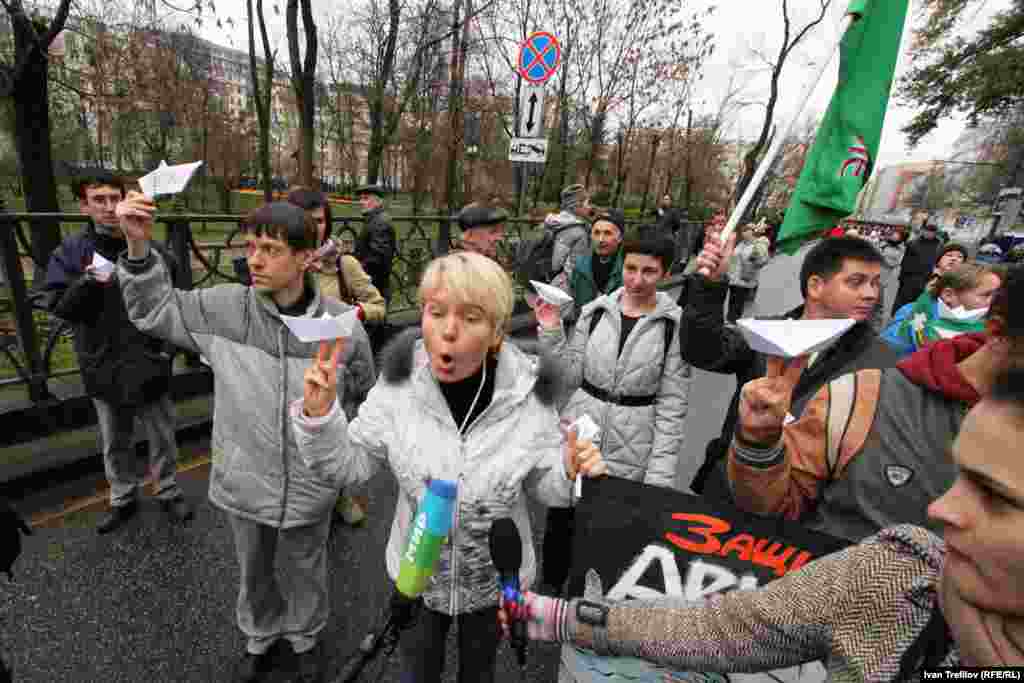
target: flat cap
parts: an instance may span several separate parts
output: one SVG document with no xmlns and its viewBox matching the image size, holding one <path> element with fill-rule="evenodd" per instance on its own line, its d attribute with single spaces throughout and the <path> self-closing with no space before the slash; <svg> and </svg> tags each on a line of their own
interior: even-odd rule
<svg viewBox="0 0 1024 683">
<path fill-rule="evenodd" d="M 502 209 L 490 206 L 478 204 L 470 204 L 462 209 L 456 217 L 461 229 L 466 230 L 474 228 L 495 225 L 506 221 L 508 217 L 507 213 Z"/>
<path fill-rule="evenodd" d="M 596 215 L 593 222 L 604 221 L 609 222 L 617 226 L 621 235 L 625 233 L 626 219 L 624 212 L 622 210 L 613 208 L 601 212 Z"/>
<path fill-rule="evenodd" d="M 379 185 L 365 185 L 360 187 L 356 190 L 356 194 L 359 195 L 368 194 L 383 198 L 386 194 L 385 188 Z"/>
</svg>

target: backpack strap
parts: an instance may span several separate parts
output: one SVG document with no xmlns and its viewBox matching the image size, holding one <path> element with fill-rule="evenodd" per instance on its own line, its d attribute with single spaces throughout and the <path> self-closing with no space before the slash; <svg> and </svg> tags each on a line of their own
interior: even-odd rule
<svg viewBox="0 0 1024 683">
<path fill-rule="evenodd" d="M 354 299 L 345 279 L 342 264 L 342 255 L 339 255 L 336 260 L 336 275 L 339 287 L 339 299 L 346 303 L 353 303 Z"/>
<path fill-rule="evenodd" d="M 826 427 L 826 462 L 829 482 L 833 480 L 840 458 L 840 449 L 854 412 L 857 389 L 857 373 L 849 373 L 832 380 L 829 384 L 828 423 Z"/>
<path fill-rule="evenodd" d="M 672 339 L 674 335 L 676 322 L 670 318 L 665 320 L 664 331 L 664 342 L 663 359 L 661 371 L 661 375 L 663 377 L 667 363 L 667 357 L 670 347 Z"/>
<path fill-rule="evenodd" d="M 592 314 L 589 327 L 588 336 L 588 340 L 593 333 L 600 321 L 602 317 L 604 312 L 604 308 L 599 308 Z"/>
</svg>

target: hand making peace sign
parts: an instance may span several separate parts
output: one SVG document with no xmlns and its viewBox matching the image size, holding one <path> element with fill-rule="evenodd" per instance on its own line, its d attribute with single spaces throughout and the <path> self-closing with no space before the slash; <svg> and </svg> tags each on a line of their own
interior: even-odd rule
<svg viewBox="0 0 1024 683">
<path fill-rule="evenodd" d="M 783 358 L 769 356 L 767 360 L 767 371 L 765 377 L 753 380 L 745 384 L 742 390 L 739 406 L 738 434 L 744 441 L 760 444 L 772 444 L 778 440 L 791 406 L 793 391 L 807 363 L 807 356 L 802 356 L 790 361 L 788 366 Z"/>
<path fill-rule="evenodd" d="M 317 356 L 313 363 L 304 373 L 304 413 L 310 417 L 323 417 L 329 412 L 337 395 L 338 366 L 345 344 L 344 338 L 337 338 L 333 344 L 333 350 L 326 340 L 321 342 Z"/>
</svg>

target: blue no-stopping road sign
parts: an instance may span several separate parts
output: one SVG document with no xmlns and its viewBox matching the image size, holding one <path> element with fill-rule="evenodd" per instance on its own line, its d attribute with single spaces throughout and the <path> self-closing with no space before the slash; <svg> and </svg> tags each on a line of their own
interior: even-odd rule
<svg viewBox="0 0 1024 683">
<path fill-rule="evenodd" d="M 519 73 L 527 80 L 533 83 L 543 83 L 553 75 L 560 63 L 560 46 L 557 40 L 552 34 L 545 32 L 534 32 L 520 46 L 518 65 Z"/>
</svg>

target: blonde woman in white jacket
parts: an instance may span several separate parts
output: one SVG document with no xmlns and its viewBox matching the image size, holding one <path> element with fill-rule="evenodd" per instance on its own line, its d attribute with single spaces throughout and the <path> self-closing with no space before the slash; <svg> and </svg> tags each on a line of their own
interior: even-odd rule
<svg viewBox="0 0 1024 683">
<path fill-rule="evenodd" d="M 399 337 L 384 353 L 383 374 L 349 425 L 334 396 L 340 340 L 332 354 L 325 342 L 319 358 L 306 373 L 304 398 L 291 404 L 291 416 L 300 452 L 310 466 L 343 488 L 366 481 L 386 463 L 399 483 L 399 497 L 386 553 L 387 572 L 394 582 L 415 509 L 431 479 L 454 480 L 459 485 L 452 531 L 437 570 L 423 596 L 425 609 L 402 640 L 403 682 L 432 683 L 439 681 L 445 658 L 446 633 L 457 616 L 460 683 L 492 682 L 497 644 L 497 574 L 490 557 L 487 538 L 494 520 L 511 517 L 523 538 L 521 576 L 524 585 L 532 585 L 536 565 L 525 493 L 547 505 L 568 505 L 574 476 L 601 476 L 607 469 L 597 448 L 588 442 L 563 442 L 553 402 L 556 378 L 549 363 L 532 359 L 503 340 L 513 303 L 511 280 L 496 262 L 476 253 L 459 252 L 436 260 L 429 265 L 420 284 L 423 340 L 410 333 Z"/>
</svg>

